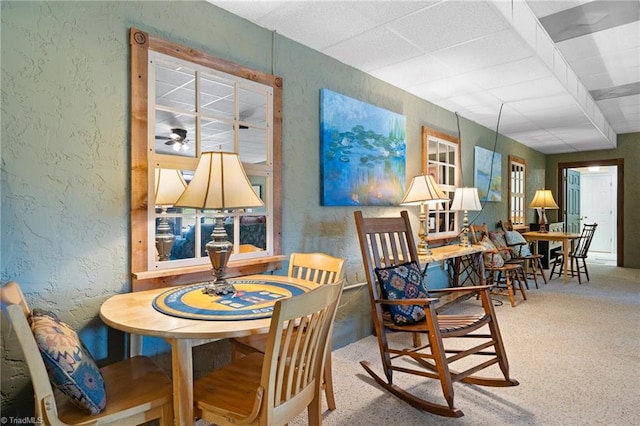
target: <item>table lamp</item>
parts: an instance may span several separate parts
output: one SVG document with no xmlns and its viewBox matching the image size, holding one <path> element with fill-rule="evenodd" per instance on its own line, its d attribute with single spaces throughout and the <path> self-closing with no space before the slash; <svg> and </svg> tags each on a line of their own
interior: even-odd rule
<svg viewBox="0 0 640 426">
<path fill-rule="evenodd" d="M 235 289 L 224 277 L 227 263 L 232 253 L 233 244 L 229 241 L 223 222 L 223 210 L 263 206 L 263 202 L 256 194 L 244 170 L 238 154 L 230 152 L 204 152 L 201 156 L 191 181 L 175 206 L 217 210 L 214 228 L 211 235 L 211 240 L 205 245 L 214 273 L 214 280 L 207 285 L 203 291 L 208 294 L 215 295 L 235 293 Z"/>
<path fill-rule="evenodd" d="M 546 227 L 545 214 L 545 209 L 557 209 L 559 208 L 554 199 L 551 190 L 542 189 L 544 190 L 537 190 L 535 194 L 534 198 L 531 204 L 530 203 L 530 208 L 542 209 L 539 220 L 540 227 L 539 232 L 543 233 L 547 233 Z"/>
<path fill-rule="evenodd" d="M 170 228 L 167 217 L 167 208 L 175 204 L 184 191 L 187 186 L 180 170 L 172 169 L 155 168 L 155 205 L 161 208 L 162 210 L 156 232 L 156 247 L 158 254 L 158 261 L 164 261 L 169 260 L 169 256 L 176 236 L 170 232 Z"/>
<path fill-rule="evenodd" d="M 429 205 L 441 202 L 450 201 L 449 199 L 441 189 L 432 175 L 420 175 L 413 178 L 407 191 L 400 205 L 420 205 L 419 226 L 419 232 L 418 255 L 427 255 L 431 254 L 429 249 L 427 240 L 428 236 L 428 226 L 427 222 Z"/>
<path fill-rule="evenodd" d="M 468 238 L 469 223 L 468 222 L 468 211 L 478 211 L 483 210 L 479 200 L 477 188 L 472 187 L 470 188 L 456 188 L 450 210 L 455 211 L 464 211 L 463 220 L 463 226 L 459 246 L 464 247 L 470 247 L 471 245 Z"/>
</svg>

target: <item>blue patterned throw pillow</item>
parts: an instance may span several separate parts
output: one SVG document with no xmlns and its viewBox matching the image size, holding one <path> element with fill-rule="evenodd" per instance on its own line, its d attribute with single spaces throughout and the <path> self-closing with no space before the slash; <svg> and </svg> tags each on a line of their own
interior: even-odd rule
<svg viewBox="0 0 640 426">
<path fill-rule="evenodd" d="M 520 232 L 514 231 L 506 231 L 505 234 L 506 240 L 509 245 L 513 246 L 516 256 L 521 257 L 531 256 L 532 254 L 528 242 Z"/>
<path fill-rule="evenodd" d="M 389 300 L 404 299 L 427 298 L 428 294 L 424 285 L 422 274 L 416 262 L 416 261 L 385 268 L 376 268 L 375 272 L 378 278 L 381 288 L 384 297 Z M 406 325 L 421 321 L 425 318 L 424 305 L 388 305 L 392 321 L 397 325 Z"/>
<path fill-rule="evenodd" d="M 29 316 L 28 320 L 44 361 L 51 383 L 63 393 L 70 398 L 75 405 L 87 411 L 91 414 L 97 414 L 103 410 L 106 404 L 106 396 L 103 378 L 93 358 L 79 339 L 76 332 L 50 312 L 34 309 Z"/>
</svg>

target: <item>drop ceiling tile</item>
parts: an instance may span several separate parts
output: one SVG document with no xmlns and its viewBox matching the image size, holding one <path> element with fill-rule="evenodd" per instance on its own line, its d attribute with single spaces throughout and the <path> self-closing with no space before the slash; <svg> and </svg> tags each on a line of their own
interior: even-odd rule
<svg viewBox="0 0 640 426">
<path fill-rule="evenodd" d="M 435 52 L 432 55 L 460 73 L 463 73 L 492 66 L 527 58 L 532 56 L 532 53 L 527 45 L 511 30 L 504 30 L 460 44 Z"/>
<path fill-rule="evenodd" d="M 539 79 L 549 76 L 549 71 L 540 61 L 535 58 L 526 58 L 526 59 L 499 65 L 475 71 L 465 75 L 478 86 L 485 89 L 493 89 Z"/>
<path fill-rule="evenodd" d="M 593 0 L 581 0 L 583 1 L 575 0 L 558 0 L 554 1 L 544 0 L 527 0 L 526 2 L 531 9 L 535 14 L 538 18 L 550 15 L 575 7 Z"/>
<path fill-rule="evenodd" d="M 423 53 L 414 46 L 384 27 L 379 27 L 359 35 L 333 45 L 323 52 L 347 64 L 367 72 L 401 62 L 418 56 Z"/>
<path fill-rule="evenodd" d="M 215 0 L 206 0 L 209 2 L 236 15 L 241 16 L 246 19 L 253 22 L 257 22 L 262 18 L 272 12 L 287 6 L 290 1 L 278 1 L 256 2 L 248 9 L 246 1 Z"/>
<path fill-rule="evenodd" d="M 556 96 L 549 96 L 525 99 L 518 101 L 510 102 L 509 106 L 520 113 L 525 113 L 540 110 L 547 110 L 551 108 L 575 108 L 577 102 L 571 96 L 564 94 Z"/>
<path fill-rule="evenodd" d="M 425 54 L 370 71 L 373 76 L 399 87 L 410 87 L 445 78 L 455 74 L 453 70 L 428 54 Z"/>
<path fill-rule="evenodd" d="M 637 68 L 640 67 L 640 45 L 638 46 L 624 50 L 616 50 L 612 52 L 604 52 L 601 56 L 576 59 L 569 64 L 580 76 L 590 75 L 594 75 L 607 72 L 615 72 L 621 69 L 635 68 L 637 73 Z M 635 74 L 635 81 L 639 80 L 639 74 Z"/>
<path fill-rule="evenodd" d="M 534 98 L 540 98 L 548 96 L 556 96 L 565 93 L 563 86 L 559 84 L 553 75 L 542 78 L 504 86 L 489 89 L 489 92 L 502 101 L 508 103 L 520 100 Z"/>
<path fill-rule="evenodd" d="M 526 116 L 533 122 L 538 124 L 544 128 L 550 128 L 577 125 L 587 123 L 589 122 L 583 111 L 576 107 L 562 107 L 558 108 L 550 108 L 546 110 L 528 111 Z"/>
<path fill-rule="evenodd" d="M 433 102 L 437 101 L 441 99 L 445 99 L 464 94 L 472 93 L 481 91 L 481 88 L 469 81 L 467 77 L 459 75 L 442 79 L 424 84 L 414 86 L 410 88 L 410 92 Z"/>
<path fill-rule="evenodd" d="M 613 68 L 606 72 L 588 75 L 581 77 L 584 84 L 590 91 L 593 90 L 607 89 L 639 82 L 640 80 L 640 65 L 633 67 L 625 67 Z"/>
<path fill-rule="evenodd" d="M 378 22 L 371 18 L 358 12 L 358 9 L 349 2 L 331 2 L 314 1 L 310 2 L 289 2 L 258 20 L 258 24 L 270 29 L 277 29 L 279 33 L 304 45 L 320 51 L 337 43 L 355 36 L 378 26 Z M 251 2 L 251 4 L 258 4 L 263 2 Z"/>
<path fill-rule="evenodd" d="M 636 21 L 631 23 L 608 29 L 561 42 L 557 44 L 558 48 L 569 62 L 580 59 L 596 56 L 614 51 L 626 50 L 636 47 L 640 44 L 640 21 Z"/>
<path fill-rule="evenodd" d="M 494 8 L 486 2 L 477 1 L 471 2 L 443 1 L 423 11 L 409 15 L 388 25 L 393 30 L 421 48 L 425 53 L 432 52 L 496 32 L 507 29 L 509 26 Z"/>
<path fill-rule="evenodd" d="M 464 108 L 477 105 L 485 105 L 489 104 L 494 105 L 500 105 L 501 101 L 489 92 L 487 91 L 479 91 L 471 93 L 467 93 L 460 95 L 451 97 L 446 100 L 453 106 L 451 107 L 458 106 Z"/>
</svg>

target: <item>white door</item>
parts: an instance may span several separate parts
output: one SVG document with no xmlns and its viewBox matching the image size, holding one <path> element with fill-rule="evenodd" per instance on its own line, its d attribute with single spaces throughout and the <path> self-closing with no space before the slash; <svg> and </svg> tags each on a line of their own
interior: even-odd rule
<svg viewBox="0 0 640 426">
<path fill-rule="evenodd" d="M 614 212 L 616 203 L 613 182 L 613 176 L 610 174 L 582 174 L 581 178 L 582 198 L 581 207 L 582 219 L 582 224 L 598 223 L 589 251 L 605 252 L 610 253 L 614 252 L 614 244 L 615 227 Z"/>
</svg>

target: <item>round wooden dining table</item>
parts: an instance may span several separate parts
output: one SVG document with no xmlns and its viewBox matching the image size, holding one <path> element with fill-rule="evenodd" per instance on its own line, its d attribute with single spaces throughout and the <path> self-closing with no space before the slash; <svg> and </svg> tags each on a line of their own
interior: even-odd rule
<svg viewBox="0 0 640 426">
<path fill-rule="evenodd" d="M 221 339 L 267 332 L 270 325 L 270 311 L 278 298 L 294 296 L 288 289 L 300 290 L 306 292 L 318 286 L 314 283 L 290 277 L 271 275 L 252 275 L 227 280 L 238 287 L 251 284 L 263 284 L 267 286 L 280 286 L 284 289 L 280 295 L 269 296 L 270 291 L 255 291 L 237 304 L 236 312 L 247 313 L 244 319 L 232 315 L 227 319 L 223 319 L 225 313 L 218 309 L 210 309 L 214 319 L 207 318 L 207 308 L 201 309 L 202 301 L 192 302 L 195 289 L 185 286 L 165 288 L 113 295 L 103 303 L 100 310 L 100 316 L 107 325 L 118 330 L 136 335 L 161 337 L 171 345 L 173 392 L 175 424 L 183 426 L 190 426 L 194 425 L 193 408 L 193 362 L 192 351 L 193 347 Z M 270 301 L 258 300 L 256 310 L 246 305 L 257 298 L 272 297 Z M 217 296 L 202 295 L 211 298 L 211 303 L 216 303 Z M 180 316 L 180 309 L 185 309 L 185 317 Z M 224 311 L 233 312 L 234 308 L 225 307 Z M 256 311 L 260 315 L 251 315 Z M 217 317 L 221 312 L 222 317 Z"/>
</svg>

